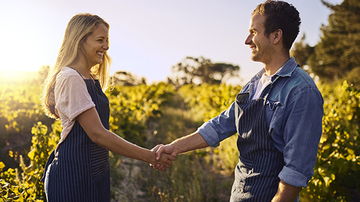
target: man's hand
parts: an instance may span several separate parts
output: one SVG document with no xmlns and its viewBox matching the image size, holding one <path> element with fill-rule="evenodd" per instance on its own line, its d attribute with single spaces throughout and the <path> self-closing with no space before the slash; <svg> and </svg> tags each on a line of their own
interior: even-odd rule
<svg viewBox="0 0 360 202">
<path fill-rule="evenodd" d="M 156 160 L 159 160 L 161 158 L 161 154 L 164 153 L 171 155 L 174 157 L 176 157 L 177 156 L 179 152 L 176 152 L 174 146 L 170 144 L 166 145 L 159 145 L 157 146 L 156 155 Z"/>
<path fill-rule="evenodd" d="M 156 154 L 156 160 L 159 161 L 163 158 L 165 157 L 170 158 L 167 156 L 171 156 L 174 160 L 178 153 L 176 152 L 175 151 L 173 145 L 166 145 L 160 144 L 156 146 L 150 151 L 154 151 Z M 167 168 L 166 165 L 165 165 L 161 163 L 156 163 L 158 164 L 150 164 L 150 166 L 161 171 L 165 170 Z"/>
<path fill-rule="evenodd" d="M 271 202 L 291 202 L 295 201 L 295 200 L 299 194 L 302 188 L 303 187 L 296 187 L 288 184 L 280 180 L 278 190 Z"/>
<path fill-rule="evenodd" d="M 158 155 L 157 152 L 160 147 L 165 145 L 160 144 L 156 146 L 150 151 L 154 152 L 155 160 L 156 162 L 154 164 L 152 163 L 149 165 L 152 167 L 159 170 L 159 171 L 163 171 L 164 170 L 172 165 L 172 161 L 176 160 L 175 159 L 175 156 L 173 156 L 164 152 L 164 154 L 162 155 Z"/>
</svg>

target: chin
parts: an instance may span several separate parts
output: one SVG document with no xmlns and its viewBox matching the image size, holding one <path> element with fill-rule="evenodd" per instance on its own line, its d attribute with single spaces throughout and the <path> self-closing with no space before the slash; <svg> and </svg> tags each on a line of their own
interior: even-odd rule
<svg viewBox="0 0 360 202">
<path fill-rule="evenodd" d="M 257 62 L 259 61 L 259 58 L 255 56 L 253 56 L 252 55 L 251 60 Z"/>
</svg>

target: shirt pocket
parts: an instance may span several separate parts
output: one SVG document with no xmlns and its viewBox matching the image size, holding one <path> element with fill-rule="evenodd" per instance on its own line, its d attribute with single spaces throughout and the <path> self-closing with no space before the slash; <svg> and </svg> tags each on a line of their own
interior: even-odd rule
<svg viewBox="0 0 360 202">
<path fill-rule="evenodd" d="M 266 125 L 268 128 L 269 130 L 269 126 L 271 128 L 274 123 L 277 122 L 278 122 L 278 120 L 281 116 L 282 111 L 284 104 L 279 101 L 270 100 L 266 100 L 265 105 L 265 115 Z"/>
</svg>

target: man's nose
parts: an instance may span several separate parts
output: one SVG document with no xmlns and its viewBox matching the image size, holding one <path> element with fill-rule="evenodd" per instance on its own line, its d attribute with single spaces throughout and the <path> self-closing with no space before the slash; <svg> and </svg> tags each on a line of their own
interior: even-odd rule
<svg viewBox="0 0 360 202">
<path fill-rule="evenodd" d="M 251 44 L 252 40 L 252 36 L 253 35 L 249 34 L 245 41 L 246 46 L 247 45 Z"/>
</svg>

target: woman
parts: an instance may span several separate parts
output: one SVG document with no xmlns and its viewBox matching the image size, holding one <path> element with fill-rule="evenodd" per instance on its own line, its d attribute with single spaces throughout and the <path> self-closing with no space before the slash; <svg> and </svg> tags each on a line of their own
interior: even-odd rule
<svg viewBox="0 0 360 202">
<path fill-rule="evenodd" d="M 110 193 L 109 150 L 117 154 L 148 162 L 152 164 L 162 164 L 165 168 L 170 166 L 174 157 L 168 155 L 156 162 L 154 152 L 130 143 L 109 131 L 109 101 L 103 92 L 106 88 L 110 58 L 106 53 L 109 47 L 108 36 L 109 24 L 98 16 L 89 14 L 77 14 L 68 23 L 63 41 L 55 65 L 50 71 L 47 79 L 44 85 L 42 101 L 47 115 L 60 120 L 63 128 L 60 141 L 55 150 L 49 158 L 45 168 L 45 190 L 48 201 L 78 201 L 110 201 Z"/>
</svg>

